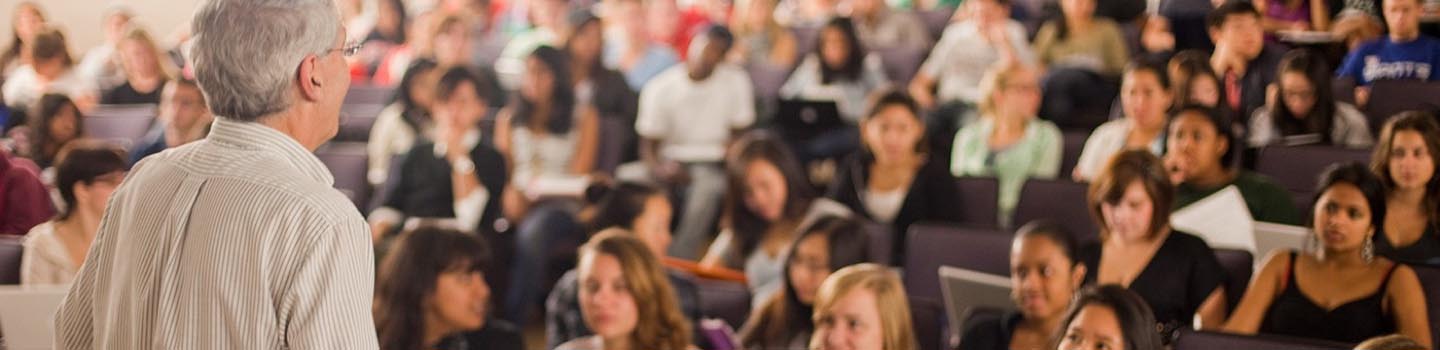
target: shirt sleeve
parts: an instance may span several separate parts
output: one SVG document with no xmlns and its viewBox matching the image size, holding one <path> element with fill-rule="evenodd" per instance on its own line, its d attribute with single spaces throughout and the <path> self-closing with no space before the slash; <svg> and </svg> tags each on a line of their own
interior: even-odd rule
<svg viewBox="0 0 1440 350">
<path fill-rule="evenodd" d="M 1030 171 L 1030 175 L 1037 178 L 1053 179 L 1058 175 L 1061 165 L 1061 158 L 1063 151 L 1063 138 L 1058 128 L 1052 124 L 1038 120 L 1032 120 L 1031 123 L 1041 123 L 1038 135 L 1041 145 L 1036 149 L 1039 153 L 1035 159 Z"/>
<path fill-rule="evenodd" d="M 957 44 L 957 40 L 951 36 L 953 35 L 943 35 L 937 43 L 935 47 L 919 68 L 919 72 L 938 80 L 940 75 L 945 67 L 945 63 L 950 61 L 950 57 Z M 947 31 L 946 34 L 953 33 L 955 31 Z"/>
<path fill-rule="evenodd" d="M 644 138 L 659 139 L 664 138 L 669 128 L 668 123 L 669 119 L 665 109 L 665 97 L 661 90 L 668 88 L 664 86 L 663 75 L 653 80 L 641 91 L 639 105 L 635 127 L 637 134 Z"/>
<path fill-rule="evenodd" d="M 1349 53 L 1344 59 L 1342 64 L 1337 72 L 1337 76 L 1342 77 L 1348 77 L 1354 80 L 1357 86 L 1368 86 L 1370 82 L 1363 79 L 1363 72 L 1364 58 L 1367 54 L 1368 45 L 1364 45 L 1358 49 Z"/>
<path fill-rule="evenodd" d="M 743 71 L 737 69 L 734 73 L 734 86 L 731 88 L 734 89 L 737 109 L 732 115 L 730 126 L 733 129 L 741 129 L 749 127 L 755 122 L 756 118 L 754 94 L 750 79 Z"/>
<path fill-rule="evenodd" d="M 286 344 L 292 349 L 376 349 L 378 345 L 371 312 L 374 284 L 374 258 L 368 230 L 364 222 L 358 218 L 336 223 L 318 219 L 311 225 L 315 230 L 301 240 L 303 257 L 297 260 L 298 264 L 292 278 L 294 282 L 284 294 L 282 303 L 290 306 L 284 317 Z M 313 227 L 323 225 L 331 227 Z"/>
</svg>

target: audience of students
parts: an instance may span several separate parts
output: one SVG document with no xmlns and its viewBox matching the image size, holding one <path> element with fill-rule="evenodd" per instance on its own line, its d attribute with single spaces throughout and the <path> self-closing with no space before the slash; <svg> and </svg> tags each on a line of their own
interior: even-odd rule
<svg viewBox="0 0 1440 350">
<path fill-rule="evenodd" d="M 1156 320 L 1143 298 L 1136 293 L 1121 286 L 1114 284 L 1088 287 L 1081 291 L 1066 314 L 1062 332 L 1057 334 L 1057 350 L 1131 350 L 1164 349 L 1162 336 L 1154 329 Z"/>
<path fill-rule="evenodd" d="M 816 295 L 813 319 L 815 330 L 810 343 L 810 349 L 827 350 L 856 349 L 917 350 L 919 346 L 912 324 L 909 302 L 898 274 L 885 266 L 867 263 L 843 268 L 835 272 L 822 283 Z"/>
<path fill-rule="evenodd" d="M 959 222 L 962 209 L 958 201 L 962 195 L 945 169 L 946 165 L 927 156 L 928 150 L 924 138 L 926 126 L 921 119 L 919 106 L 903 92 L 882 89 L 873 99 L 871 109 L 860 126 L 862 151 L 849 157 L 841 162 L 827 192 L 827 197 L 843 204 L 858 215 L 874 222 L 888 225 L 893 234 L 891 263 L 900 263 L 904 261 L 907 232 L 912 224 L 923 221 L 932 222 Z"/>
<path fill-rule="evenodd" d="M 998 179 L 998 220 L 1003 228 L 1008 226 L 1010 217 L 1019 200 L 1020 191 L 1028 178 L 1053 179 L 1059 174 L 1063 140 L 1059 128 L 1049 121 L 1036 118 L 1041 97 L 1039 72 L 1029 66 L 1016 64 L 995 66 L 981 83 L 983 97 L 978 107 L 983 117 L 959 131 L 956 137 L 950 165 L 951 173 L 956 176 L 990 176 Z"/>
<path fill-rule="evenodd" d="M 1017 310 L 986 318 L 972 318 L 966 325 L 959 349 L 1043 349 L 1050 345 L 1053 337 L 1059 331 L 1072 298 L 1081 287 L 1087 267 L 1077 259 L 1078 243 L 1074 235 L 1055 222 L 1035 221 L 1020 227 L 1016 232 L 1010 251 L 1010 275 L 1012 294 Z"/>
<path fill-rule="evenodd" d="M 483 238 L 456 230 L 436 227 L 419 227 L 400 234 L 400 241 L 379 265 L 375 298 L 374 315 L 380 347 L 386 349 L 423 349 L 476 350 L 480 349 L 525 350 L 524 339 L 516 326 L 490 317 L 491 290 L 484 277 L 492 265 L 489 246 Z"/>
<path fill-rule="evenodd" d="M 507 216 L 517 221 L 527 212 L 534 200 L 540 198 L 534 188 L 541 182 L 549 179 L 584 176 L 593 171 L 598 147 L 599 120 L 594 108 L 586 104 L 577 103 L 567 60 L 562 52 L 549 46 L 541 46 L 528 56 L 515 103 L 500 112 L 496 122 L 493 144 L 508 160 L 512 187 L 505 195 Z"/>
<path fill-rule="evenodd" d="M 580 304 L 585 323 L 596 335 L 571 340 L 557 347 L 562 350 L 592 350 L 611 349 L 634 350 L 678 350 L 691 349 L 691 326 L 682 313 L 675 293 L 664 274 L 658 259 L 640 240 L 628 234 L 609 232 L 596 235 L 580 249 L 578 271 Z"/>
<path fill-rule="evenodd" d="M 1165 128 L 1167 113 L 1174 99 L 1170 89 L 1170 82 L 1164 68 L 1152 64 L 1134 63 L 1125 69 L 1119 97 L 1124 118 L 1106 122 L 1094 130 L 1087 139 L 1071 176 L 1077 181 L 1089 181 L 1097 176 L 1113 155 L 1127 149 L 1143 149 L 1157 155 L 1163 153 Z"/>
<path fill-rule="evenodd" d="M 743 270 L 752 296 L 752 305 L 759 305 L 780 289 L 783 281 L 785 253 L 795 241 L 801 227 L 823 215 L 849 216 L 851 212 L 843 205 L 830 200 L 816 197 L 787 146 L 774 136 L 763 132 L 755 132 L 737 140 L 726 160 L 727 190 L 721 231 L 701 261 L 702 265 Z"/>
<path fill-rule="evenodd" d="M 1352 78 L 1356 83 L 1356 101 L 1360 105 L 1366 105 L 1370 99 L 1369 86 L 1377 80 L 1405 80 L 1440 81 L 1440 40 L 1420 32 L 1421 1 L 1417 0 L 1387 0 L 1382 3 L 1385 22 L 1388 29 L 1388 35 L 1361 45 L 1348 53 L 1338 72 L 1339 76 Z"/>
<path fill-rule="evenodd" d="M 104 91 L 100 96 L 100 104 L 154 104 L 159 102 L 162 89 L 173 75 L 169 62 L 149 32 L 138 28 L 130 28 L 116 46 L 116 56 L 125 78 L 123 83 Z"/>
<path fill-rule="evenodd" d="M 1281 62 L 1272 101 L 1263 108 L 1257 109 L 1249 122 L 1249 142 L 1250 146 L 1323 144 L 1349 148 L 1369 148 L 1374 141 L 1364 114 L 1352 105 L 1335 99 L 1331 83 L 1331 69 L 1319 54 L 1308 50 L 1294 50 L 1286 54 Z"/>
<path fill-rule="evenodd" d="M 1159 158 L 1145 150 L 1130 150 L 1119 153 L 1111 159 L 1104 172 L 1090 185 L 1089 202 L 1092 216 L 1100 228 L 1100 241 L 1082 246 L 1077 256 L 1088 268 L 1085 280 L 1087 284 L 1118 285 L 1134 292 L 1150 306 L 1162 332 L 1167 336 L 1182 328 L 1215 329 L 1224 321 L 1226 313 L 1224 281 L 1225 273 L 1208 244 L 1199 237 L 1172 229 L 1169 224 L 1175 193 Z"/>
<path fill-rule="evenodd" d="M 756 120 L 753 89 L 749 78 L 743 69 L 722 61 L 735 40 L 727 28 L 715 26 L 700 34 L 691 44 L 695 52 L 684 64 L 669 68 L 641 91 L 639 113 L 634 127 L 641 138 L 640 155 L 643 166 L 619 177 L 653 178 L 667 184 L 685 183 L 687 187 L 679 225 L 676 230 L 677 239 L 671 248 L 669 255 L 694 261 L 703 249 L 705 240 L 712 234 L 711 226 L 719 212 L 717 205 L 726 191 L 724 164 L 726 149 L 734 134 L 751 126 Z M 639 0 L 621 0 L 622 7 L 627 2 Z"/>
<path fill-rule="evenodd" d="M 692 325 L 700 320 L 699 289 L 688 274 L 672 268 L 665 255 L 671 241 L 670 224 L 673 211 L 666 193 L 657 187 L 633 182 L 601 183 L 591 185 L 586 194 L 590 206 L 581 212 L 580 218 L 589 233 L 596 235 L 611 231 L 633 235 L 644 243 L 651 253 L 660 258 L 670 285 L 674 288 L 681 310 Z M 546 301 L 546 348 L 553 348 L 564 342 L 594 334 L 585 324 L 578 297 L 580 287 L 577 270 L 571 270 L 559 279 Z"/>
<path fill-rule="evenodd" d="M 121 182 L 129 168 L 124 152 L 114 147 L 91 141 L 74 142 L 62 151 L 59 159 L 55 165 L 55 184 L 64 205 L 54 219 L 33 227 L 25 237 L 20 269 L 21 285 L 69 284 L 75 277 L 85 260 L 96 235 L 110 195 Z"/>
<path fill-rule="evenodd" d="M 873 261 L 868 244 L 869 240 L 863 224 L 856 219 L 828 216 L 816 220 L 808 227 L 801 229 L 795 244 L 790 247 L 786 256 L 783 292 L 776 293 L 751 312 L 749 319 L 740 333 L 740 346 L 749 349 L 775 349 L 806 348 L 816 327 L 812 318 L 817 293 L 821 285 L 832 273 L 845 267 Z"/>
<path fill-rule="evenodd" d="M 1204 199 L 1232 185 L 1238 190 L 1252 219 L 1258 221 L 1296 225 L 1301 224 L 1301 216 L 1297 211 L 1289 192 L 1265 176 L 1239 168 L 1238 157 L 1242 148 L 1233 126 L 1234 122 L 1229 116 L 1216 109 L 1196 106 L 1186 106 L 1178 109 L 1169 122 L 1165 160 L 1166 169 L 1175 185 L 1175 206 L 1177 210 Z"/>
<path fill-rule="evenodd" d="M 205 138 L 214 119 L 209 110 L 201 90 L 195 81 L 186 79 L 177 79 L 169 82 L 162 88 L 157 120 L 158 127 L 152 129 L 141 143 L 133 148 L 129 159 L 132 166 L 144 158 L 167 149 L 181 146 Z"/>
<path fill-rule="evenodd" d="M 1225 324 L 1225 330 L 1244 334 L 1263 333 L 1355 343 L 1369 338 L 1398 332 L 1425 345 L 1432 339 L 1425 309 L 1426 300 L 1415 272 L 1409 267 L 1375 254 L 1374 236 L 1386 222 L 1385 184 L 1361 163 L 1334 164 L 1321 175 L 1311 225 L 1315 232 L 1311 242 L 1318 242 L 1318 247 L 1312 252 L 1282 251 L 1270 252 L 1231 319 Z"/>
<path fill-rule="evenodd" d="M 1115 94 L 1114 81 L 1130 60 L 1129 51 L 1119 26 L 1111 19 L 1096 17 L 1097 0 L 1064 0 L 1059 2 L 1063 15 L 1054 20 L 1046 22 L 1035 35 L 1034 50 L 1039 62 L 1047 72 L 1041 115 L 1067 127 L 1092 127 L 1100 122 L 1082 114 L 1099 111 L 1098 115 L 1105 115 Z"/>
<path fill-rule="evenodd" d="M 1440 136 L 1440 128 L 1433 116 L 1416 112 L 1409 112 L 1392 117 L 1384 126 L 1370 162 L 1372 172 L 1376 173 L 1386 188 L 1386 208 L 1383 224 L 1374 238 L 1375 254 L 1398 262 L 1415 265 L 1431 265 L 1440 264 L 1440 215 L 1437 211 L 1437 203 L 1440 199 L 1440 177 L 1435 177 L 1436 165 L 1440 163 Z"/>
<path fill-rule="evenodd" d="M 606 43 L 603 22 L 588 10 L 581 10 L 569 15 L 570 30 L 566 36 L 564 51 L 568 56 L 570 77 L 572 82 L 576 103 L 593 107 L 601 118 L 612 118 L 622 120 L 628 125 L 633 125 L 638 109 L 638 93 L 628 85 L 623 74 L 605 66 L 603 56 Z M 627 145 L 626 152 L 633 152 L 634 148 Z"/>
</svg>

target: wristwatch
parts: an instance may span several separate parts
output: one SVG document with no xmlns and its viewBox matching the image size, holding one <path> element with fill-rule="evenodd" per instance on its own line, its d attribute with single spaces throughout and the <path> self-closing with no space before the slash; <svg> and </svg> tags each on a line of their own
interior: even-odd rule
<svg viewBox="0 0 1440 350">
<path fill-rule="evenodd" d="M 473 174 L 475 170 L 475 165 L 472 160 L 468 157 L 460 157 L 451 161 L 451 165 L 454 172 L 465 175 Z"/>
</svg>

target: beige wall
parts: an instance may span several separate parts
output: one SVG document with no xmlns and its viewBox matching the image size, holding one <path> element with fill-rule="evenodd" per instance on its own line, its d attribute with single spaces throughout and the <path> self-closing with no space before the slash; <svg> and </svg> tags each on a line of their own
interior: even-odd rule
<svg viewBox="0 0 1440 350">
<path fill-rule="evenodd" d="M 88 48 L 96 46 L 103 41 L 102 16 L 111 5 L 120 4 L 130 7 L 137 15 L 136 22 L 148 29 L 166 44 L 173 34 L 189 19 L 200 0 L 30 0 L 40 5 L 50 22 L 62 26 L 69 40 L 72 52 L 78 59 Z M 0 46 L 7 45 L 11 39 L 14 8 L 22 0 L 0 0 L 0 13 L 4 13 L 0 23 L 6 23 L 0 32 L 4 39 Z"/>
</svg>

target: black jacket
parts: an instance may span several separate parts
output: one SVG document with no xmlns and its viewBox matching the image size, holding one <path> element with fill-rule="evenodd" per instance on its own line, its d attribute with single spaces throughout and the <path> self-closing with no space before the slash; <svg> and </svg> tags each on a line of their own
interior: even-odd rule
<svg viewBox="0 0 1440 350">
<path fill-rule="evenodd" d="M 904 263 L 905 244 L 909 226 L 914 223 L 924 221 L 961 222 L 961 211 L 960 194 L 955 181 L 942 163 L 928 160 L 918 171 L 910 186 L 902 206 L 891 225 L 893 238 L 892 253 L 892 264 Z M 842 203 L 852 210 L 868 219 L 873 219 L 863 203 L 862 193 L 867 185 L 873 158 L 866 153 L 851 155 L 839 164 L 836 177 L 827 193 L 827 197 Z"/>
</svg>

